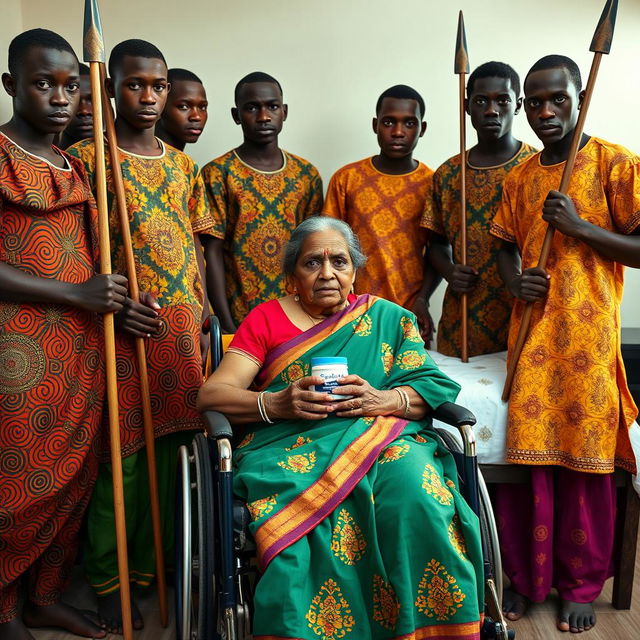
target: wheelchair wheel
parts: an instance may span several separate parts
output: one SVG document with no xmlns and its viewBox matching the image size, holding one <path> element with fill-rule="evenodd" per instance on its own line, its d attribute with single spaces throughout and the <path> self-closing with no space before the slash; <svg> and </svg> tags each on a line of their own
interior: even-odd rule
<svg viewBox="0 0 640 640">
<path fill-rule="evenodd" d="M 502 615 L 502 597 L 503 579 L 501 557 L 496 523 L 488 491 L 480 470 L 478 470 L 479 519 L 485 565 L 485 605 L 487 616 L 481 634 L 481 638 L 504 640 L 515 638 L 515 631 L 511 629 L 507 630 L 505 621 Z M 460 442 L 454 434 L 444 429 L 435 429 L 437 434 L 452 454 L 457 458 L 463 457 L 463 450 Z"/>
<path fill-rule="evenodd" d="M 502 568 L 496 524 L 487 488 L 479 469 L 478 472 L 478 483 L 480 503 L 480 512 L 479 517 L 481 533 L 483 544 L 487 554 L 487 559 L 492 570 L 497 592 L 501 599 L 502 589 Z M 434 429 L 446 446 L 454 455 L 462 455 L 463 449 L 457 437 L 449 431 L 442 429 Z"/>
<path fill-rule="evenodd" d="M 175 530 L 175 564 L 176 576 L 175 595 L 176 629 L 178 640 L 189 640 L 191 636 L 191 622 L 190 611 L 192 594 L 191 567 L 192 550 L 191 545 L 192 536 L 191 485 L 191 465 L 189 457 L 189 452 L 186 446 L 180 446 L 178 453 Z"/>
<path fill-rule="evenodd" d="M 486 484 L 482 475 L 479 470 L 478 475 L 481 513 L 480 522 L 482 535 L 486 542 L 486 547 L 490 564 L 492 568 L 499 609 L 502 609 L 503 578 L 503 574 L 499 542 L 497 525 L 494 514 L 488 490 Z"/>
<path fill-rule="evenodd" d="M 215 530 L 214 493 L 212 463 L 205 434 L 197 434 L 193 441 L 191 457 L 186 447 L 181 447 L 179 454 L 178 472 L 179 476 L 176 525 L 176 624 L 178 640 L 214 640 L 218 637 L 216 633 L 217 610 L 218 610 L 214 579 L 215 563 Z"/>
</svg>

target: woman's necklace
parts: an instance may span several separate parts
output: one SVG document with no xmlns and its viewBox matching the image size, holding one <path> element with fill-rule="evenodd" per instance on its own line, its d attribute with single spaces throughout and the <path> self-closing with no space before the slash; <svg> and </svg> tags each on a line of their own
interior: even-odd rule
<svg viewBox="0 0 640 640">
<path fill-rule="evenodd" d="M 294 295 L 294 299 L 299 305 L 301 309 L 309 319 L 312 324 L 310 328 L 311 328 L 319 324 L 329 316 L 324 317 L 320 318 L 317 318 L 308 313 L 308 312 L 303 305 L 299 295 Z M 344 310 L 348 305 L 348 300 L 345 300 L 343 307 Z"/>
<path fill-rule="evenodd" d="M 326 318 L 315 318 L 310 314 L 307 311 L 304 307 L 298 295 L 297 294 L 294 298 L 296 302 L 298 302 L 299 305 L 302 310 L 312 323 L 312 327 L 316 326 L 318 324 L 324 320 Z"/>
</svg>

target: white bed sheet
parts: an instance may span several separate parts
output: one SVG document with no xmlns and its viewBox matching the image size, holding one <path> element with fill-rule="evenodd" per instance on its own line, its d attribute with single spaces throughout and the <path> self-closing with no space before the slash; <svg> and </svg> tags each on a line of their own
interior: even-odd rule
<svg viewBox="0 0 640 640">
<path fill-rule="evenodd" d="M 461 385 L 461 391 L 456 402 L 472 411 L 477 419 L 475 430 L 477 441 L 478 462 L 482 464 L 505 464 L 505 451 L 507 412 L 507 404 L 500 400 L 506 375 L 506 352 L 478 356 L 470 358 L 468 363 L 463 363 L 457 358 L 446 356 L 431 350 L 430 354 L 440 369 Z M 434 420 L 434 425 L 455 434 L 459 438 L 458 429 Z"/>
<path fill-rule="evenodd" d="M 443 355 L 431 350 L 430 354 L 440 369 L 461 385 L 461 391 L 456 402 L 472 411 L 478 420 L 475 427 L 478 460 L 480 464 L 505 464 L 505 452 L 507 413 L 507 403 L 502 402 L 501 396 L 506 376 L 506 352 L 478 356 L 470 358 L 468 363 L 462 363 L 459 359 Z M 637 462 L 640 461 L 640 427 L 636 421 L 630 429 L 630 438 Z M 435 420 L 433 424 L 454 434 L 461 440 L 457 429 Z M 633 482 L 636 490 L 640 495 L 640 477 L 634 475 Z"/>
</svg>

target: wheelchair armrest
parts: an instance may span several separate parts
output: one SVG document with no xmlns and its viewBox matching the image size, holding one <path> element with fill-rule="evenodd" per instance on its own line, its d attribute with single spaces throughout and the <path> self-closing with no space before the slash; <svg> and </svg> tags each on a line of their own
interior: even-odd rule
<svg viewBox="0 0 640 640">
<path fill-rule="evenodd" d="M 472 412 L 466 408 L 451 402 L 446 402 L 439 406 L 431 415 L 432 418 L 444 423 L 458 428 L 464 425 L 476 425 L 476 418 Z"/>
<path fill-rule="evenodd" d="M 431 415 L 432 418 L 449 425 L 455 427 L 459 430 L 463 443 L 463 448 L 465 456 L 472 458 L 476 458 L 476 441 L 475 434 L 472 428 L 476 421 L 474 414 L 466 408 L 454 403 L 447 402 L 439 406 Z"/>
<path fill-rule="evenodd" d="M 231 439 L 233 435 L 232 428 L 227 418 L 222 413 L 215 411 L 206 411 L 202 414 L 206 427 L 207 434 L 214 439 L 226 438 Z"/>
</svg>

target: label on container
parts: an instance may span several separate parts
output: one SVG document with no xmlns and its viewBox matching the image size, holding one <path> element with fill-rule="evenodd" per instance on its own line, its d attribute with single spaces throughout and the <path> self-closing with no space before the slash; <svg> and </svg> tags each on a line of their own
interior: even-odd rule
<svg viewBox="0 0 640 640">
<path fill-rule="evenodd" d="M 353 398 L 351 395 L 331 394 L 332 389 L 340 386 L 338 380 L 348 375 L 348 369 L 346 364 L 334 364 L 332 365 L 317 365 L 312 367 L 312 376 L 316 376 L 321 377 L 324 381 L 322 385 L 315 385 L 310 388 L 313 391 L 324 393 L 330 393 L 335 401 Z"/>
</svg>

